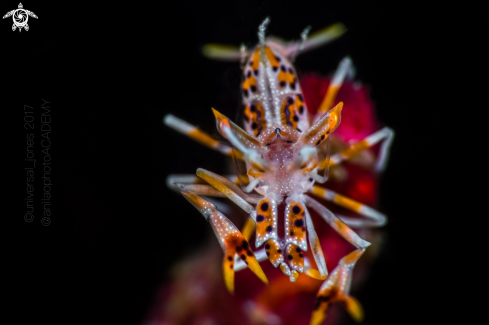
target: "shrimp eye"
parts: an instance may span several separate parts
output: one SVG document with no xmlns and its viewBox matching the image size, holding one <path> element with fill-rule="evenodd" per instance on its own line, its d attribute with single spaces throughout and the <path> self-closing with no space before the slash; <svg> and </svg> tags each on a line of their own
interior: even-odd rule
<svg viewBox="0 0 489 325">
<path fill-rule="evenodd" d="M 271 143 L 269 143 L 265 145 L 267 146 L 267 147 L 271 145 Z"/>
<path fill-rule="evenodd" d="M 293 141 L 289 140 L 287 140 L 287 143 L 293 143 Z"/>
</svg>

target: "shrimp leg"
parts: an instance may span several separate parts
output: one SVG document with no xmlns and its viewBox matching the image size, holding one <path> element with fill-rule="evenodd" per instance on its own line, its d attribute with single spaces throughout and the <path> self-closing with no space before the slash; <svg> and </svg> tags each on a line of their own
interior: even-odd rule
<svg viewBox="0 0 489 325">
<path fill-rule="evenodd" d="M 363 254 L 370 243 L 362 239 L 342 221 L 336 217 L 333 213 L 316 201 L 308 196 L 304 196 L 305 204 L 314 210 L 334 229 L 344 238 L 356 247 L 357 249 L 341 259 L 338 265 L 330 274 L 319 290 L 314 311 L 309 325 L 318 325 L 322 323 L 331 304 L 335 302 L 342 302 L 352 317 L 359 322 L 363 317 L 363 312 L 360 303 L 354 298 L 349 295 L 353 268 L 357 261 Z"/>
</svg>

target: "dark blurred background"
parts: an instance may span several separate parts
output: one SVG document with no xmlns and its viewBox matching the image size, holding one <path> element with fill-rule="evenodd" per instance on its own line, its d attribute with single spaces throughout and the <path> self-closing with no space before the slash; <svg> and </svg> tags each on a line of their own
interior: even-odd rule
<svg viewBox="0 0 489 325">
<path fill-rule="evenodd" d="M 430 217 L 419 205 L 427 200 L 424 191 L 434 183 L 429 180 L 421 189 L 419 179 L 427 179 L 430 161 L 420 161 L 429 151 L 430 140 L 436 133 L 441 108 L 429 105 L 425 100 L 431 89 L 426 81 L 435 82 L 432 70 L 425 79 L 426 62 L 436 57 L 425 44 L 436 32 L 427 22 L 422 11 L 386 2 L 365 1 L 152 1 L 106 4 L 95 2 L 72 3 L 65 6 L 23 1 L 24 8 L 35 12 L 40 19 L 29 18 L 30 31 L 11 32 L 11 17 L 1 21 L 4 107 L 8 114 L 4 121 L 9 131 L 4 138 L 15 158 L 9 160 L 14 166 L 16 180 L 9 191 L 18 209 L 13 220 L 19 230 L 14 247 L 7 250 L 16 274 L 21 276 L 21 304 L 30 311 L 17 316 L 22 321 L 33 320 L 37 323 L 142 324 L 172 263 L 199 246 L 212 230 L 204 220 L 180 195 L 166 189 L 165 178 L 168 173 L 193 173 L 199 166 L 220 173 L 225 171 L 225 158 L 166 128 L 161 121 L 165 114 L 172 113 L 213 134 L 215 126 L 210 108 L 214 107 L 229 116 L 234 116 L 239 103 L 239 64 L 210 61 L 201 56 L 201 47 L 207 43 L 253 46 L 257 41 L 257 27 L 267 15 L 272 19 L 267 33 L 289 40 L 298 38 L 303 29 L 310 24 L 313 32 L 339 21 L 347 27 L 347 33 L 331 44 L 299 56 L 295 64 L 299 72 L 332 73 L 343 56 L 351 55 L 357 71 L 356 79 L 370 86 L 379 121 L 397 131 L 389 166 L 381 180 L 379 209 L 389 216 L 387 243 L 359 297 L 366 310 L 365 324 L 411 323 L 429 304 L 429 298 L 421 293 L 422 269 L 429 248 L 426 224 L 419 221 Z M 40 222 L 42 207 L 38 199 L 36 220 L 25 223 L 25 165 L 26 131 L 23 126 L 23 104 L 36 109 L 36 124 L 40 121 L 42 99 L 51 102 L 53 192 L 51 224 L 43 227 Z M 2 15 L 18 6 L 17 1 L 4 1 L 0 6 Z M 42 159 L 38 141 L 35 156 Z M 36 128 L 34 137 L 41 140 L 41 132 Z M 421 114 L 420 102 L 427 104 Z"/>
</svg>

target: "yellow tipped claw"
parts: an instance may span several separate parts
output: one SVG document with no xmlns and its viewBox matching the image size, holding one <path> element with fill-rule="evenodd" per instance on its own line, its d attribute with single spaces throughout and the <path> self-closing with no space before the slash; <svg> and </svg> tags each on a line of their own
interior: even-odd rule
<svg viewBox="0 0 489 325">
<path fill-rule="evenodd" d="M 304 273 L 312 278 L 319 280 L 325 280 L 328 276 L 328 274 L 322 276 L 318 270 L 310 268 L 306 268 Z"/>
<path fill-rule="evenodd" d="M 233 264 L 229 264 L 229 262 L 227 259 L 226 255 L 225 255 L 223 263 L 223 271 L 224 281 L 227 289 L 232 295 L 234 292 L 234 275 L 235 273 Z"/>
<path fill-rule="evenodd" d="M 268 280 L 266 276 L 258 262 L 255 257 L 256 256 L 253 256 L 247 259 L 248 263 L 248 266 L 253 273 L 258 276 L 259 279 L 264 283 L 268 285 Z"/>
<path fill-rule="evenodd" d="M 357 322 L 362 322 L 364 315 L 363 309 L 359 301 L 351 296 L 346 296 L 348 297 L 344 298 L 345 306 L 346 309 L 353 319 Z"/>
</svg>

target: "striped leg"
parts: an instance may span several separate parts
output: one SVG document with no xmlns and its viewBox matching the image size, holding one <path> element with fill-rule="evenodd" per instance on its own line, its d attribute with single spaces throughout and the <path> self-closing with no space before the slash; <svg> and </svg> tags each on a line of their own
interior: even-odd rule
<svg viewBox="0 0 489 325">
<path fill-rule="evenodd" d="M 206 133 L 200 130 L 196 127 L 168 113 L 163 120 L 164 124 L 178 132 L 187 136 L 203 145 L 220 152 L 228 156 L 233 157 L 233 154 L 235 155 L 237 159 L 242 159 L 242 155 L 239 151 L 235 150 L 233 153 L 233 148 L 212 138 Z"/>
<path fill-rule="evenodd" d="M 238 186 L 226 178 L 211 172 L 204 169 L 199 168 L 197 171 L 197 175 L 208 183 L 217 190 L 222 193 L 228 198 L 250 215 L 250 216 L 255 222 L 256 218 L 256 212 L 253 206 L 248 203 L 249 202 L 256 204 L 261 198 L 261 197 L 243 192 Z"/>
<path fill-rule="evenodd" d="M 177 192 L 179 192 L 179 186 L 176 184 L 204 184 L 205 182 L 194 174 L 171 174 L 167 176 L 166 180 L 166 184 L 168 188 Z"/>
<path fill-rule="evenodd" d="M 390 147 L 393 141 L 394 135 L 394 131 L 387 127 L 384 128 L 368 136 L 364 139 L 352 145 L 340 152 L 335 154 L 330 157 L 326 154 L 325 158 L 322 158 L 318 164 L 317 170 L 313 170 L 310 175 L 314 180 L 320 183 L 326 182 L 328 173 L 323 173 L 327 176 L 321 176 L 318 172 L 330 167 L 335 166 L 346 160 L 348 160 L 354 157 L 364 150 L 373 146 L 383 140 L 384 140 L 381 145 L 378 157 L 376 159 L 374 169 L 377 172 L 381 172 L 385 169 L 388 160 Z"/>
<path fill-rule="evenodd" d="M 195 175 L 189 174 L 169 174 L 166 179 L 166 183 L 167 187 L 179 193 L 182 189 L 183 190 L 191 191 L 199 195 L 209 197 L 208 200 L 217 206 L 219 210 L 226 214 L 231 213 L 232 210 L 229 204 L 229 201 L 220 201 L 211 198 L 214 197 L 225 197 L 225 195 L 217 190 L 211 186 L 206 184 L 204 180 Z M 239 181 L 237 177 L 233 175 L 226 175 L 227 179 L 234 180 L 235 183 L 239 184 Z M 253 203 L 259 199 L 253 197 L 253 195 L 249 195 L 250 200 L 246 202 Z"/>
<path fill-rule="evenodd" d="M 355 212 L 369 219 L 366 220 L 346 217 L 341 217 L 342 221 L 349 226 L 358 228 L 367 227 L 380 227 L 385 225 L 387 221 L 387 217 L 383 214 L 359 202 L 339 194 L 331 190 L 318 186 L 313 186 L 309 192 L 314 195 L 336 204 L 340 206 Z"/>
<path fill-rule="evenodd" d="M 375 170 L 379 172 L 383 171 L 386 166 L 389 154 L 389 150 L 394 137 L 394 131 L 387 126 L 364 139 L 360 141 L 339 153 L 332 156 L 329 162 L 329 166 L 337 165 L 342 161 L 353 157 L 362 151 L 385 139 L 385 140 L 381 145 L 379 155 L 375 164 Z M 332 79 L 331 83 L 314 119 L 315 122 L 322 118 L 331 108 L 338 92 L 342 85 L 345 78 L 351 69 L 352 64 L 350 58 L 346 57 L 340 63 Z M 329 160 L 325 159 L 319 163 L 320 169 Z"/>
<path fill-rule="evenodd" d="M 169 188 L 177 192 L 181 190 L 183 185 L 186 188 L 190 189 L 198 195 L 218 197 L 226 197 L 223 193 L 216 190 L 212 187 L 208 185 L 206 185 L 204 180 L 197 176 L 190 174 L 171 174 L 167 176 L 166 183 Z M 260 199 L 262 197 L 254 194 L 248 194 L 239 190 L 238 183 L 239 185 L 239 180 L 236 176 L 232 175 L 227 175 L 223 177 L 213 173 L 211 174 L 218 176 L 221 181 L 227 184 L 234 184 L 234 189 L 236 189 L 238 194 L 249 203 L 256 204 Z"/>
<path fill-rule="evenodd" d="M 319 290 L 315 307 L 310 323 L 310 325 L 318 325 L 322 323 L 331 304 L 335 302 L 342 302 L 355 320 L 360 321 L 363 317 L 363 313 L 360 305 L 357 300 L 349 296 L 349 292 L 354 265 L 370 244 L 370 243 L 362 239 L 344 223 L 339 219 L 330 211 L 318 202 L 307 196 L 304 196 L 306 204 L 314 210 L 334 229 L 344 238 L 356 247 L 357 249 L 341 259 L 338 265 L 330 274 Z"/>
<path fill-rule="evenodd" d="M 314 121 L 315 122 L 324 116 L 332 107 L 334 101 L 338 92 L 341 87 L 346 76 L 350 70 L 352 64 L 350 57 L 345 57 L 340 63 L 331 81 L 331 83 L 323 100 L 315 116 Z"/>
<path fill-rule="evenodd" d="M 197 176 L 193 174 L 169 174 L 166 179 L 166 183 L 167 187 L 179 193 L 179 187 L 175 184 L 203 184 L 205 183 L 202 179 Z M 235 175 L 230 174 L 223 176 L 232 182 L 237 185 L 240 185 L 240 179 Z M 244 182 L 249 182 L 247 175 L 241 175 Z"/>
<path fill-rule="evenodd" d="M 329 163 L 330 167 L 338 164 L 353 157 L 362 151 L 382 141 L 379 154 L 376 161 L 375 166 L 375 172 L 381 172 L 385 169 L 387 162 L 389 154 L 389 150 L 394 138 L 394 131 L 388 127 L 384 127 L 384 128 L 368 136 L 364 139 L 354 144 L 342 151 L 338 153 L 331 156 Z"/>
</svg>

